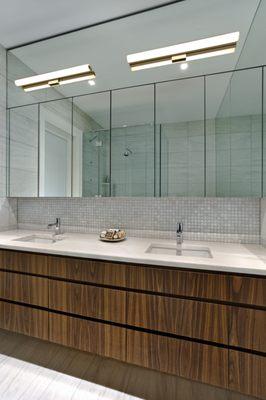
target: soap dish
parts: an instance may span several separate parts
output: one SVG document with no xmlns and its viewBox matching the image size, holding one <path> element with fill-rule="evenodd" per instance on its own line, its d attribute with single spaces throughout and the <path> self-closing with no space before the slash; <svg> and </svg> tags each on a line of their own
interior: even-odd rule
<svg viewBox="0 0 266 400">
<path fill-rule="evenodd" d="M 126 232 L 123 230 L 115 228 L 116 229 L 112 228 L 113 229 L 107 229 L 101 232 L 99 239 L 102 241 L 109 242 L 118 242 L 122 241 L 126 239 Z"/>
<path fill-rule="evenodd" d="M 125 240 L 126 238 L 127 237 L 115 239 L 111 239 L 101 238 L 100 236 L 100 240 L 106 242 L 120 242 Z"/>
</svg>

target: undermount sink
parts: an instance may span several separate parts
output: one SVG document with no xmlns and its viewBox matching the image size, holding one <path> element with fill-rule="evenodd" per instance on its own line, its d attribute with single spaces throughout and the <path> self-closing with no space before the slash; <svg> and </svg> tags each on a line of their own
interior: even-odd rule
<svg viewBox="0 0 266 400">
<path fill-rule="evenodd" d="M 50 236 L 40 235 L 29 235 L 31 236 L 27 236 L 15 239 L 13 240 L 16 241 L 26 242 L 35 243 L 52 244 L 57 242 L 58 241 L 63 239 L 61 238 L 57 238 L 53 236 L 49 235 Z"/>
<path fill-rule="evenodd" d="M 197 257 L 212 258 L 211 252 L 210 252 L 209 248 L 205 247 L 195 246 L 191 246 L 183 245 L 179 248 L 176 248 L 178 247 L 174 245 L 156 244 L 151 244 L 147 250 L 146 249 L 146 253 L 155 254 L 170 255 L 182 257 Z"/>
</svg>

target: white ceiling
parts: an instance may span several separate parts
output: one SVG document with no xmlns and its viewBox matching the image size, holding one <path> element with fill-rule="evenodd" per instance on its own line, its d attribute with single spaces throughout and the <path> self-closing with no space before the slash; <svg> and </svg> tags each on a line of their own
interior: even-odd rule
<svg viewBox="0 0 266 400">
<path fill-rule="evenodd" d="M 168 1 L 156 0 L 93 0 L 0 0 L 0 43 L 7 48 L 13 47 L 23 43 L 32 41 L 85 26 L 130 13 L 165 3 Z"/>
</svg>

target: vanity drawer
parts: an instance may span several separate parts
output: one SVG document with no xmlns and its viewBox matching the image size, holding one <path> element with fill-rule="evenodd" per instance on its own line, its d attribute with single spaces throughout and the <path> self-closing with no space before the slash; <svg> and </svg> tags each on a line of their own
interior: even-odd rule
<svg viewBox="0 0 266 400">
<path fill-rule="evenodd" d="M 266 310 L 261 310 L 251 309 L 240 307 L 232 307 L 231 318 L 231 322 L 229 338 L 229 345 L 235 346 L 266 353 Z"/>
<path fill-rule="evenodd" d="M 230 276 L 230 298 L 232 302 L 240 303 L 244 304 L 251 305 L 261 306 L 266 308 L 266 278 L 262 276 L 257 278 L 238 275 Z"/>
<path fill-rule="evenodd" d="M 266 357 L 256 355 L 237 351 L 229 350 L 229 366 L 230 370 L 229 377 L 229 389 L 237 391 L 250 396 L 254 396 L 260 399 L 266 400 L 266 381 L 265 377 L 266 365 Z"/>
<path fill-rule="evenodd" d="M 0 271 L 0 298 L 18 302 L 41 306 L 48 307 L 48 279 L 44 278 L 26 275 L 19 274 L 10 272 L 4 272 Z"/>
<path fill-rule="evenodd" d="M 206 340 L 224 344 L 228 344 L 228 323 L 230 315 L 230 307 L 217 304 L 169 297 L 156 295 L 150 295 L 128 292 L 127 296 L 127 321 L 128 325 L 174 334 L 181 336 Z"/>
<path fill-rule="evenodd" d="M 127 287 L 129 288 L 149 291 L 159 293 L 189 297 L 202 298 L 216 300 L 228 300 L 229 296 L 229 283 L 227 275 L 217 274 L 212 274 L 205 272 L 200 272 L 190 271 L 188 268 L 186 271 L 177 269 L 170 269 L 158 267 L 140 266 L 130 266 L 128 265 L 126 269 L 127 281 Z"/>
<path fill-rule="evenodd" d="M 51 309 L 87 317 L 96 318 L 102 320 L 124 323 L 126 322 L 126 292 L 117 290 L 81 284 L 52 280 L 49 282 L 49 307 Z"/>
<path fill-rule="evenodd" d="M 48 275 L 48 256 L 39 254 L 20 252 L 18 251 L 0 250 L 0 269 L 15 271 L 20 272 L 36 274 L 43 275 Z"/>
<path fill-rule="evenodd" d="M 48 312 L 24 306 L 18 305 L 13 304 L 1 301 L 0 304 L 0 327 L 3 329 L 14 332 L 34 337 L 45 340 L 48 340 Z"/>
<path fill-rule="evenodd" d="M 56 343 L 75 348 L 80 350 L 94 353 L 102 356 L 109 357 L 124 361 L 126 360 L 126 329 L 102 323 L 57 314 L 53 313 L 49 313 L 49 340 Z"/>
<path fill-rule="evenodd" d="M 49 273 L 51 277 L 60 278 L 77 281 L 115 286 L 120 286 L 124 287 L 126 282 L 125 275 L 125 267 L 123 264 L 119 264 L 95 260 L 82 259 L 69 257 L 49 256 Z"/>
<path fill-rule="evenodd" d="M 221 348 L 193 342 L 171 338 L 163 336 L 140 332 L 132 330 L 127 330 L 127 362 L 185 378 L 202 382 L 213 385 L 224 387 L 228 387 L 228 350 Z"/>
</svg>

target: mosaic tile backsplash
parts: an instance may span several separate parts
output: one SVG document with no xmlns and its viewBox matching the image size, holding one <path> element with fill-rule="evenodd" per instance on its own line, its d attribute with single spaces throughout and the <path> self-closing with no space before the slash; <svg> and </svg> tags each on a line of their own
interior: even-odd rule
<svg viewBox="0 0 266 400">
<path fill-rule="evenodd" d="M 93 232 L 98 233 L 106 227 L 122 227 L 132 236 L 175 239 L 176 221 L 184 221 L 184 238 L 192 240 L 205 240 L 229 242 L 254 243 L 260 243 L 260 200 L 252 198 L 187 198 L 68 198 L 45 198 L 41 199 L 23 198 L 18 199 L 18 228 L 35 228 L 46 229 L 48 223 L 53 222 L 56 217 L 60 217 L 62 222 L 63 230 L 67 232 L 82 232 L 86 233 Z"/>
</svg>

